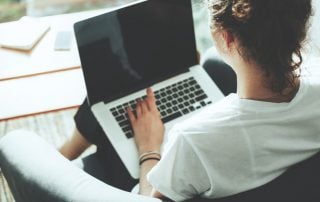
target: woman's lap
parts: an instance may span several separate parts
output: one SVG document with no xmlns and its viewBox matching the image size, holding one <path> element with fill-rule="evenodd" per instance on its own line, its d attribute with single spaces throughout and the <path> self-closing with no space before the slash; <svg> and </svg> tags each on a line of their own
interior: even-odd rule
<svg viewBox="0 0 320 202">
<path fill-rule="evenodd" d="M 75 116 L 75 120 L 76 126 L 80 133 L 90 142 L 97 146 L 97 152 L 85 158 L 80 160 L 83 168 L 86 172 L 104 182 L 112 186 L 123 190 L 130 191 L 138 182 L 138 180 L 132 178 L 120 159 L 112 145 L 93 115 L 88 104 L 86 99 L 79 109 Z"/>
<path fill-rule="evenodd" d="M 81 202 L 92 201 L 137 201 L 156 202 L 158 200 L 129 193 L 108 185 L 93 177 L 77 167 L 61 155 L 50 145 L 36 135 L 26 131 L 18 131 L 7 135 L 0 140 L 0 166 L 5 176 L 17 202 L 32 201 L 53 201 L 57 202 L 62 201 L 77 201 Z"/>
</svg>

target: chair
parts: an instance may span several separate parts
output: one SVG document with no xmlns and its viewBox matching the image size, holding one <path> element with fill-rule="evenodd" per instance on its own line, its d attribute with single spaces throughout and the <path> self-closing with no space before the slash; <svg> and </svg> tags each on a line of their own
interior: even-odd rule
<svg viewBox="0 0 320 202">
<path fill-rule="evenodd" d="M 272 181 L 262 186 L 252 190 L 232 196 L 224 198 L 218 199 L 209 199 L 195 198 L 184 202 L 320 202 L 320 153 L 317 154 L 306 160 L 291 167 L 283 174 L 279 177 Z"/>
</svg>

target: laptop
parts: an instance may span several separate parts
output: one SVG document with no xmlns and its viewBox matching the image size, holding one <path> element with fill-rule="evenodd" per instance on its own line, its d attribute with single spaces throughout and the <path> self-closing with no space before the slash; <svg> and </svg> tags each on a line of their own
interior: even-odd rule
<svg viewBox="0 0 320 202">
<path fill-rule="evenodd" d="M 88 100 L 92 111 L 132 177 L 139 178 L 138 152 L 135 144 L 131 127 L 126 111 L 128 106 L 135 110 L 137 100 L 146 98 L 146 88 L 151 86 L 156 98 L 156 102 L 167 131 L 176 123 L 185 120 L 221 99 L 223 95 L 204 69 L 198 63 L 193 21 L 191 0 L 149 0 L 147 1 L 139 1 L 113 10 L 98 16 L 78 22 L 74 25 L 74 29 L 87 90 Z M 164 140 L 168 140 L 166 134 Z"/>
</svg>

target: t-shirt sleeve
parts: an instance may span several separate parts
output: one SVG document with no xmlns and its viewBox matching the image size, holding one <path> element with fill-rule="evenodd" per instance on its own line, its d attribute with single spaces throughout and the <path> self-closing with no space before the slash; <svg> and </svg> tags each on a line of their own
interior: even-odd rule
<svg viewBox="0 0 320 202">
<path fill-rule="evenodd" d="M 205 169 L 202 163 L 194 149 L 189 141 L 182 135 L 177 135 L 166 147 L 161 160 L 147 175 L 147 179 L 156 190 L 165 196 L 175 201 L 182 201 L 188 199 L 201 194 L 210 189 L 210 183 L 209 178 Z"/>
</svg>

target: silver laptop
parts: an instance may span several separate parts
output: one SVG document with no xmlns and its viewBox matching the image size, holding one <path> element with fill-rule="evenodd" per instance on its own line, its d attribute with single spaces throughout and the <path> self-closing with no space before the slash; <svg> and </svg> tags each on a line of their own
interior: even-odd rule
<svg viewBox="0 0 320 202">
<path fill-rule="evenodd" d="M 139 178 L 138 152 L 134 141 L 130 123 L 126 111 L 127 106 L 135 109 L 137 100 L 145 98 L 147 87 L 152 86 L 162 118 L 167 132 L 176 123 L 184 120 L 203 110 L 213 103 L 221 99 L 223 95 L 202 67 L 198 64 L 193 23 L 191 0 L 150 0 L 136 2 L 95 17 L 76 23 L 74 28 L 87 90 L 88 98 L 92 111 L 129 172 L 133 178 Z"/>
</svg>

